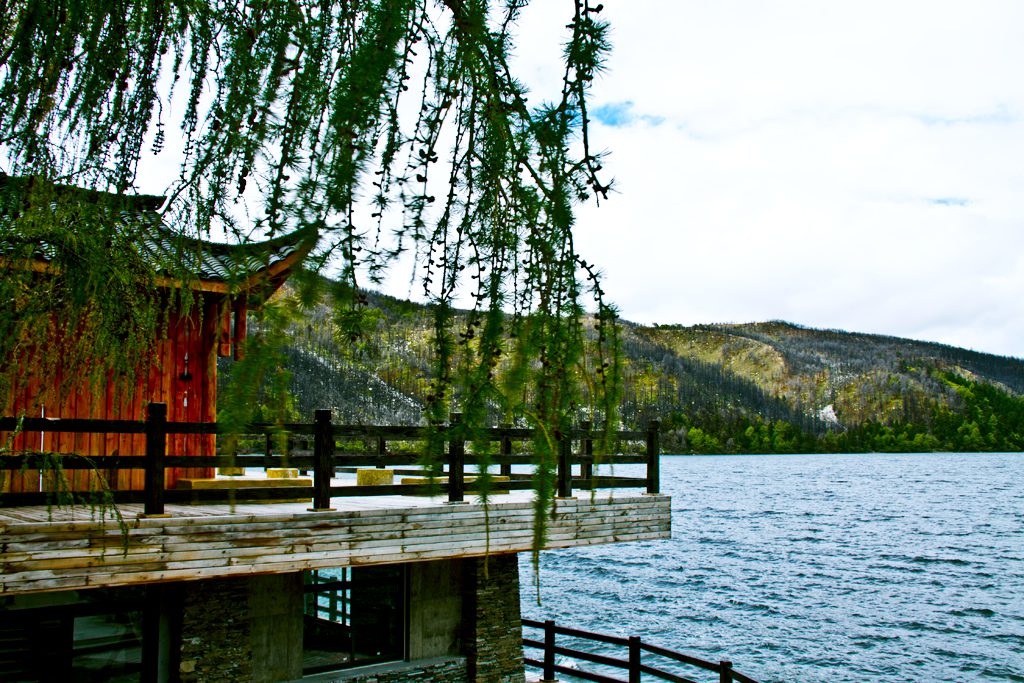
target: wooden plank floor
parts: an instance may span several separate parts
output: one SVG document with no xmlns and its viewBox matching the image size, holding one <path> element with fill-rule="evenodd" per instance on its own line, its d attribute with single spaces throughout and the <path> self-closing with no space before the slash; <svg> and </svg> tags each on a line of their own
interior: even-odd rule
<svg viewBox="0 0 1024 683">
<path fill-rule="evenodd" d="M 8 594 L 199 579 L 247 574 L 278 573 L 356 565 L 385 564 L 532 550 L 534 539 L 534 493 L 527 490 L 493 495 L 488 507 L 468 495 L 466 504 L 449 504 L 444 497 L 385 496 L 332 498 L 333 511 L 309 511 L 309 503 L 167 505 L 167 517 L 143 517 L 141 506 L 121 505 L 122 524 L 115 519 L 100 519 L 87 508 L 0 508 L 0 593 Z M 555 500 L 547 519 L 546 549 L 605 543 L 661 539 L 670 537 L 670 499 L 663 495 L 649 495 L 627 490 L 580 492 L 573 498 Z"/>
<path fill-rule="evenodd" d="M 176 518 L 245 515 L 271 515 L 307 512 L 311 506 L 312 500 L 304 502 L 263 502 L 190 504 L 165 504 L 165 512 Z M 429 507 L 444 509 L 450 507 L 446 495 L 432 497 L 391 495 L 383 496 L 332 497 L 331 507 L 344 511 L 363 511 Z M 27 523 L 81 521 L 95 521 L 98 514 L 87 506 L 57 507 L 38 506 L 14 508 L 4 508 L 0 497 L 0 525 Z M 514 491 L 503 494 L 491 494 L 490 498 L 493 504 L 534 500 L 534 491 Z M 637 495 L 640 489 L 602 489 L 594 492 L 594 500 Z M 122 504 L 117 507 L 124 519 L 141 517 L 143 510 L 142 504 Z M 330 481 L 333 488 L 356 484 L 354 476 L 342 474 Z M 587 491 L 575 491 L 575 498 L 591 500 L 591 493 Z M 468 492 L 465 497 L 467 502 L 479 502 L 479 497 Z M 262 476 L 262 470 L 249 470 L 258 476 Z"/>
<path fill-rule="evenodd" d="M 197 518 L 227 516 L 272 516 L 284 514 L 296 514 L 310 511 L 311 502 L 246 503 L 165 504 L 165 513 L 175 518 Z M 435 508 L 439 510 L 453 509 L 457 504 L 448 503 L 446 496 L 391 496 L 332 497 L 330 507 L 340 511 L 354 511 L 395 510 L 411 508 Z M 62 507 L 31 506 L 11 508 L 0 507 L 0 525 L 7 526 L 22 523 L 70 522 L 77 521 L 85 522 L 98 521 L 98 512 L 86 506 Z M 514 491 L 506 494 L 491 494 L 490 499 L 492 506 L 512 502 L 534 501 L 533 491 Z M 122 504 L 117 507 L 124 519 L 143 518 L 143 504 Z M 621 490 L 613 492 L 609 489 L 594 493 L 594 500 L 613 500 L 617 497 L 635 497 L 638 491 Z M 576 492 L 574 498 L 581 500 L 591 500 L 590 492 Z M 466 504 L 481 502 L 479 497 L 466 493 Z"/>
</svg>

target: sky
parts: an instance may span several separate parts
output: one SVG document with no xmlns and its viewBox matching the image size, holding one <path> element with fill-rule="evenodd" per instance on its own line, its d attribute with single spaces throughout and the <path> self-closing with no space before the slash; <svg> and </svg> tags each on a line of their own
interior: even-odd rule
<svg viewBox="0 0 1024 683">
<path fill-rule="evenodd" d="M 606 291 L 626 320 L 643 323 L 684 324 L 785 320 L 806 326 L 907 337 L 1024 358 L 1024 29 L 1024 2 L 987 0 L 851 2 L 824 0 L 603 0 L 603 15 L 611 24 L 614 50 L 591 95 L 592 141 L 610 153 L 605 165 L 618 191 L 605 202 L 579 207 L 576 235 L 580 255 L 602 267 Z M 521 19 L 515 68 L 532 91 L 531 102 L 556 96 L 561 75 L 560 48 L 573 3 L 566 0 L 535 0 Z"/>
<path fill-rule="evenodd" d="M 784 320 L 805 326 L 900 336 L 1024 359 L 1024 0 L 602 0 L 614 47 L 604 74 L 595 81 L 590 98 L 591 144 L 610 153 L 604 165 L 616 188 L 608 200 L 578 207 L 576 236 L 579 255 L 602 269 L 605 292 L 624 319 L 645 324 L 692 324 Z M 530 87 L 532 103 L 556 99 L 561 89 L 562 53 L 574 0 L 533 0 L 520 20 L 513 71 Z M 177 166 L 154 164 L 146 191 L 159 192 L 176 177 Z M 410 277 L 397 266 L 385 282 L 385 292 L 410 297 Z"/>
</svg>

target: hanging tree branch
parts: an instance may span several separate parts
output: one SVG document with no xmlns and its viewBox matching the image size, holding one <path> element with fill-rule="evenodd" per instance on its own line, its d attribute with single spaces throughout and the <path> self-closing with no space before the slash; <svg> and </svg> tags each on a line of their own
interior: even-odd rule
<svg viewBox="0 0 1024 683">
<path fill-rule="evenodd" d="M 41 234 L 55 247 L 67 281 L 79 282 L 79 294 L 71 297 L 59 282 L 48 285 L 68 308 L 100 312 L 79 317 L 95 329 L 90 355 L 101 360 L 127 335 L 141 347 L 160 321 L 157 310 L 129 317 L 104 309 L 102 284 L 81 274 L 104 272 L 130 289 L 132 278 L 151 283 L 166 264 L 141 264 L 128 240 L 121 244 L 100 228 L 117 206 L 69 223 L 54 184 L 70 184 L 123 197 L 147 183 L 146 168 L 177 163 L 177 179 L 164 188 L 163 220 L 194 236 L 222 235 L 238 242 L 300 229 L 320 237 L 307 265 L 343 278 L 343 304 L 356 314 L 365 300 L 358 293 L 359 277 L 380 283 L 385 269 L 412 248 L 424 291 L 436 310 L 435 367 L 427 415 L 443 420 L 455 400 L 471 428 L 497 412 L 541 425 L 548 435 L 567 428 L 582 405 L 614 427 L 615 313 L 605 302 L 595 272 L 575 251 L 573 207 L 582 200 L 606 198 L 611 184 L 600 179 L 601 156 L 593 151 L 585 98 L 609 48 L 606 25 L 588 0 L 567 1 L 563 83 L 557 100 L 531 107 L 510 66 L 513 29 L 526 0 L 507 0 L 499 10 L 484 0 L 367 0 L 355 3 L 336 0 L 8 0 L 0 15 L 0 172 L 40 181 L 9 184 L 0 201 L 0 247 L 7 256 Z M 0 315 L 0 357 L 7 367 L 32 327 L 52 318 L 52 310 L 27 301 L 26 292 L 39 284 L 8 264 L 0 288 L 5 304 Z M 452 309 L 468 294 L 473 309 L 468 327 L 454 337 Z M 591 332 L 582 297 L 589 290 L 597 308 Z M 550 475 L 550 459 L 541 459 L 542 478 Z M 356 329 L 360 316 L 338 316 Z"/>
</svg>

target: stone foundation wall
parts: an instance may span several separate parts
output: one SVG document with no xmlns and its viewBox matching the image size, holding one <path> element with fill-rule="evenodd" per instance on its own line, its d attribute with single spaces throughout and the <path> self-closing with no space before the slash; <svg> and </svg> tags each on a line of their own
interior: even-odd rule
<svg viewBox="0 0 1024 683">
<path fill-rule="evenodd" d="M 464 601 L 464 620 L 469 630 L 465 642 L 469 667 L 467 680 L 476 683 L 523 683 L 525 679 L 523 659 L 519 571 L 517 554 L 503 554 L 479 559 L 467 560 L 466 589 L 471 592 Z"/>
<path fill-rule="evenodd" d="M 248 603 L 248 579 L 199 580 L 189 584 L 184 592 L 179 670 L 182 683 L 226 683 L 234 681 L 250 681 L 252 677 L 252 647 L 248 612 L 238 607 Z"/>
<path fill-rule="evenodd" d="M 302 578 L 300 573 L 196 581 L 188 584 L 181 608 L 181 639 L 178 669 L 181 683 L 268 683 L 301 677 L 302 670 Z"/>
</svg>

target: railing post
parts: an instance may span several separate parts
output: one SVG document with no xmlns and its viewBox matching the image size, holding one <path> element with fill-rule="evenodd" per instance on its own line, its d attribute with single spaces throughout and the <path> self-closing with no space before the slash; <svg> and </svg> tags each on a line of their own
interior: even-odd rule
<svg viewBox="0 0 1024 683">
<path fill-rule="evenodd" d="M 564 433 L 557 434 L 558 459 L 557 463 L 557 496 L 560 498 L 572 498 L 571 446 L 571 439 Z"/>
<path fill-rule="evenodd" d="M 264 460 L 263 458 L 265 472 L 266 471 L 273 467 L 272 456 L 272 434 L 268 431 L 265 435 L 265 439 Z"/>
<path fill-rule="evenodd" d="M 555 681 L 555 624 L 553 620 L 545 620 L 544 625 L 545 643 L 544 650 L 543 682 L 551 682 Z"/>
<path fill-rule="evenodd" d="M 653 419 L 648 422 L 646 449 L 647 471 L 647 494 L 656 494 L 660 492 L 660 434 L 659 436 L 660 423 L 657 419 Z"/>
<path fill-rule="evenodd" d="M 589 433 L 581 436 L 581 453 L 582 457 L 580 466 L 582 483 L 581 488 L 593 490 L 593 441 Z M 580 430 L 584 432 L 590 432 L 592 428 L 592 423 L 587 420 L 580 421 Z"/>
<path fill-rule="evenodd" d="M 732 662 L 724 660 L 720 662 L 720 683 L 733 683 L 732 668 Z"/>
<path fill-rule="evenodd" d="M 512 439 L 507 435 L 503 435 L 500 442 L 500 456 L 510 457 L 512 453 Z M 500 475 L 510 477 L 511 479 L 512 467 L 511 463 L 505 462 L 500 465 Z M 502 425 L 502 429 L 512 429 L 512 423 L 506 423 Z"/>
<path fill-rule="evenodd" d="M 386 454 L 386 440 L 382 437 L 377 437 L 377 455 L 380 460 L 379 461 L 376 467 L 379 469 L 385 469 L 386 467 L 384 462 L 384 458 Z"/>
<path fill-rule="evenodd" d="M 314 493 L 313 506 L 309 511 L 324 511 L 333 510 L 330 506 L 330 492 L 331 480 L 334 474 L 334 444 L 332 418 L 331 410 L 315 410 L 314 427 L 314 466 L 313 475 Z"/>
<path fill-rule="evenodd" d="M 459 503 L 464 502 L 464 491 L 465 443 L 459 427 L 462 417 L 460 413 L 452 413 L 450 417 L 448 438 L 449 444 L 449 474 L 448 478 L 449 488 L 449 503 Z"/>
<path fill-rule="evenodd" d="M 144 488 L 145 497 L 144 508 L 144 514 L 148 516 L 164 515 L 164 496 L 166 441 L 167 415 L 167 404 L 152 402 L 147 405 L 146 432 L 146 454 Z"/>
<path fill-rule="evenodd" d="M 629 683 L 641 683 L 641 647 L 640 649 L 641 640 L 639 636 L 629 636 L 629 650 Z"/>
</svg>

